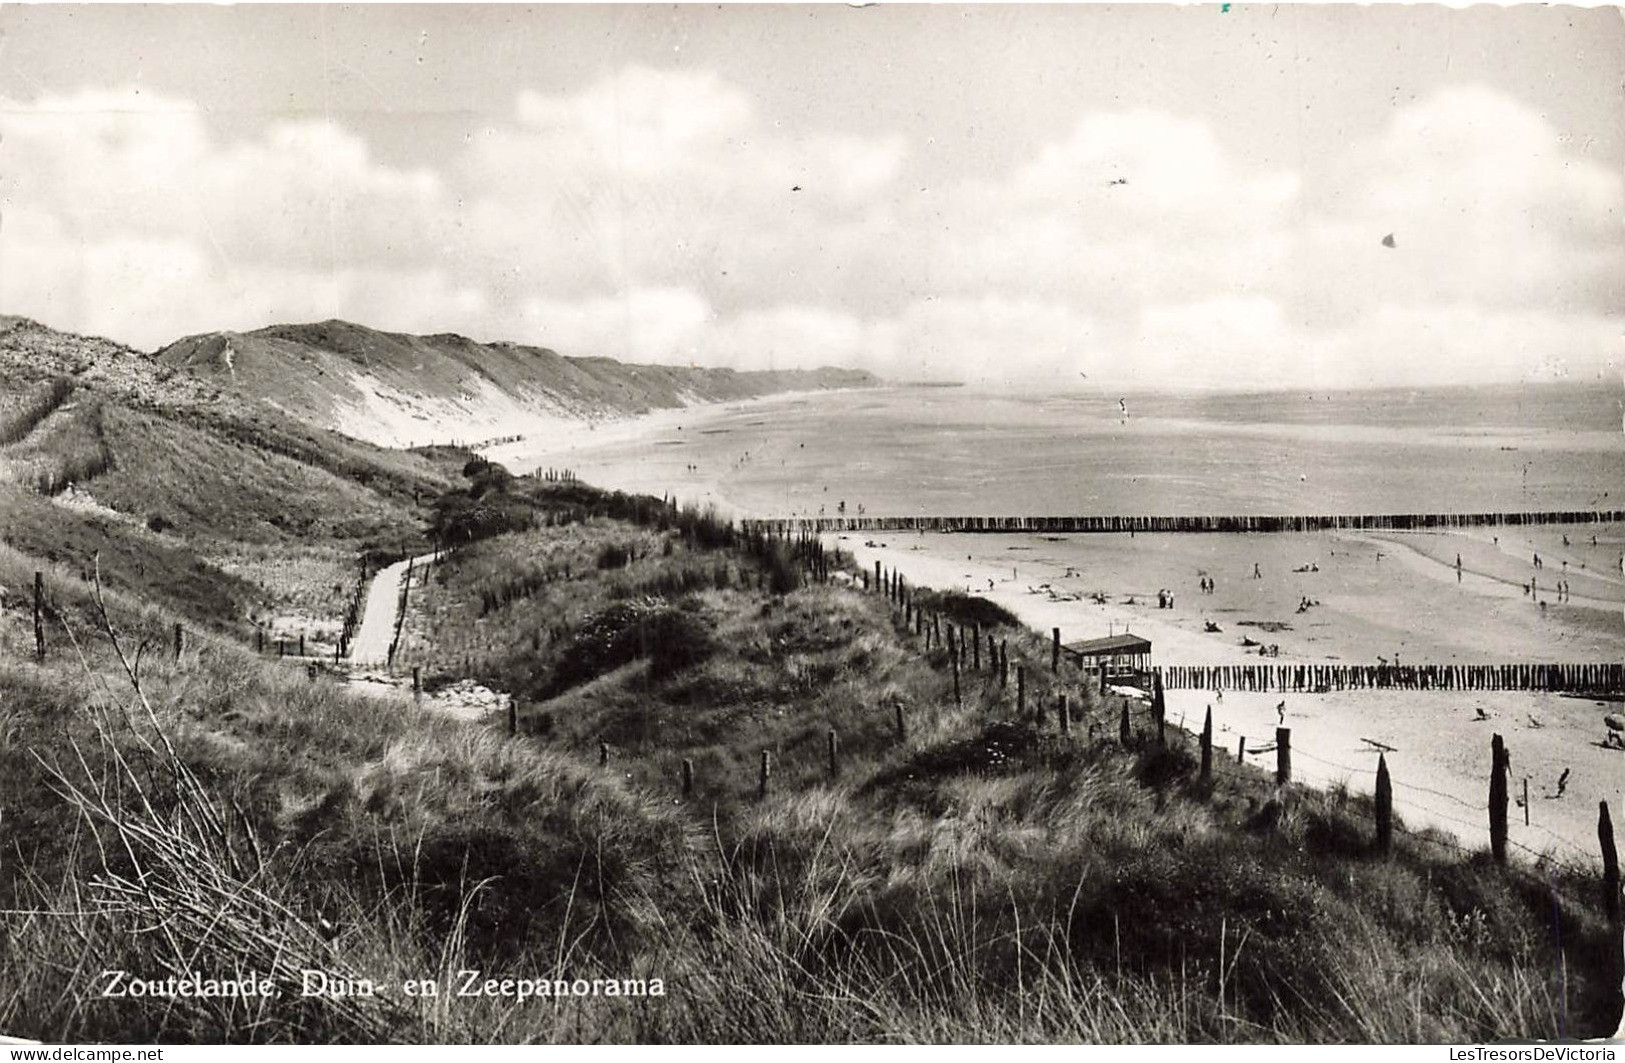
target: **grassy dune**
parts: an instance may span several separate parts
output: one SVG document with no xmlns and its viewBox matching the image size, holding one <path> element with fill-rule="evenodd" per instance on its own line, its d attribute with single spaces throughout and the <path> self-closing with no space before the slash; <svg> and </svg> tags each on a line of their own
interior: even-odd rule
<svg viewBox="0 0 1625 1063">
<path fill-rule="evenodd" d="M 1126 747 L 1115 740 L 1115 710 L 1080 696 L 1071 739 L 1012 710 L 1013 689 L 967 675 L 958 707 L 943 656 L 903 629 L 881 599 L 835 578 L 778 594 L 762 587 L 773 564 L 739 547 L 706 547 L 677 528 L 591 518 L 479 542 L 454 555 L 418 595 L 428 618 L 421 647 L 481 644 L 480 676 L 525 696 L 522 735 L 348 693 L 331 681 L 255 660 L 230 643 L 200 639 L 178 666 L 156 654 L 142 668 L 139 698 L 96 624 L 88 587 L 70 578 L 54 590 L 88 657 L 0 667 L 0 892 L 8 911 L 0 952 L 0 1030 L 42 1038 L 285 1041 L 748 1040 L 1447 1041 L 1596 1034 L 1610 1027 L 1618 950 L 1599 917 L 1597 884 L 1453 853 L 1407 834 L 1390 860 L 1372 853 L 1366 799 L 1287 788 L 1247 771 L 1202 784 L 1188 743 L 1159 746 L 1141 716 Z M 173 1008 L 93 998 L 87 980 L 111 965 L 145 973 L 261 971 L 285 987 L 269 1002 L 187 1001 Z M 665 997 L 406 998 L 400 980 L 431 977 L 448 992 L 466 968 L 501 977 L 662 978 Z M 380 996 L 297 997 L 302 966 L 396 985 Z M 1026 662 L 1033 705 L 1050 696 L 1047 648 L 1035 635 L 1006 628 L 1012 664 Z M 165 632 L 168 615 L 121 594 L 109 606 L 125 644 Z M 521 557 L 555 574 L 493 609 L 488 594 Z M 655 652 L 624 635 L 657 614 L 695 617 L 656 630 L 695 644 Z M 3 626 L 8 663 L 28 644 L 27 614 L 8 596 Z M 682 758 L 696 763 L 697 793 L 683 800 L 676 777 Z M 755 793 L 759 750 L 774 753 L 769 792 Z M 840 732 L 840 774 L 827 775 L 825 732 Z M 892 732 L 894 705 L 905 706 L 906 738 Z"/>
</svg>

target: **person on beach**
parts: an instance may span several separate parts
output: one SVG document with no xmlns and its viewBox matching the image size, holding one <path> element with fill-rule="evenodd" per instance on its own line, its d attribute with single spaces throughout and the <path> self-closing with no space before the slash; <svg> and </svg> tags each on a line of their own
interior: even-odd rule
<svg viewBox="0 0 1625 1063">
<path fill-rule="evenodd" d="M 1278 718 L 1278 725 L 1284 725 L 1285 707 L 1285 702 L 1283 698 L 1276 707 Z"/>
<path fill-rule="evenodd" d="M 1253 574 L 1253 578 L 1258 579 L 1262 579 L 1259 564 L 1255 561 Z"/>
<path fill-rule="evenodd" d="M 1571 768 L 1565 767 L 1558 780 L 1557 785 L 1557 796 L 1561 798 L 1565 794 L 1567 785 L 1571 772 Z"/>
</svg>

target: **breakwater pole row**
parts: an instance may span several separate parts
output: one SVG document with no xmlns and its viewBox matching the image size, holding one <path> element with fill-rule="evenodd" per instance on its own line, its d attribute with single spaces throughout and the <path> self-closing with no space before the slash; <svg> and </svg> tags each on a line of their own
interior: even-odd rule
<svg viewBox="0 0 1625 1063">
<path fill-rule="evenodd" d="M 757 519 L 742 521 L 744 529 L 780 534 L 812 533 L 911 531 L 974 533 L 1270 533 L 1333 530 L 1405 530 L 1527 525 L 1625 523 L 1625 510 L 1578 510 L 1570 511 L 1300 515 L 1029 516 L 860 516 Z"/>
<path fill-rule="evenodd" d="M 1322 665 L 1310 664 L 1162 665 L 1156 669 L 1168 689 L 1319 693 L 1350 690 L 1387 689 L 1456 691 L 1515 691 L 1605 694 L 1625 692 L 1625 662 L 1599 663 L 1433 664 Z"/>
</svg>

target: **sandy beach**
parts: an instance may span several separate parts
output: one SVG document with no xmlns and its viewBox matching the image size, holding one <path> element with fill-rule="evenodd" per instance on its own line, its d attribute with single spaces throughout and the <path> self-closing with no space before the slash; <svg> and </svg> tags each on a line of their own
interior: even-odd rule
<svg viewBox="0 0 1625 1063">
<path fill-rule="evenodd" d="M 1586 568 L 1588 597 L 1541 610 L 1506 576 L 1524 546 L 1561 561 L 1563 535 L 1569 534 L 1575 571 L 1596 530 L 1601 551 L 1620 538 L 1620 528 L 1551 528 L 1487 531 L 1478 545 L 1479 574 L 1455 582 L 1454 546 L 1472 550 L 1476 533 L 1074 536 L 905 534 L 871 538 L 828 536 L 867 569 L 877 560 L 915 584 L 968 591 L 1000 604 L 1041 632 L 1059 626 L 1066 642 L 1128 631 L 1150 639 L 1156 664 L 1246 663 L 1262 660 L 1242 639 L 1280 647 L 1272 662 L 1376 663 L 1382 657 L 1415 663 L 1615 660 L 1625 640 L 1625 588 L 1617 577 Z M 1513 842 L 1573 862 L 1595 861 L 1597 801 L 1618 807 L 1625 778 L 1625 753 L 1601 748 L 1603 714 L 1620 707 L 1556 694 L 1503 692 L 1363 691 L 1286 695 L 1170 690 L 1167 697 L 1171 717 L 1198 733 L 1207 704 L 1214 705 L 1217 745 L 1234 756 L 1237 736 L 1246 735 L 1250 746 L 1272 744 L 1282 700 L 1293 736 L 1295 778 L 1312 785 L 1339 783 L 1367 793 L 1373 784 L 1378 749 L 1365 738 L 1390 747 L 1397 807 L 1408 823 L 1446 829 L 1470 847 L 1487 844 L 1487 787 L 1490 734 L 1501 732 L 1513 754 L 1514 790 L 1529 776 L 1531 826 L 1515 808 Z M 1157 608 L 1159 589 L 1174 590 L 1174 608 Z M 1212 595 L 1196 590 L 1199 573 L 1215 579 Z M 1565 794 L 1556 797 L 1557 778 L 1571 768 Z M 1304 596 L 1321 603 L 1300 614 L 1295 609 Z M 1255 560 L 1263 576 L 1250 577 Z"/>
<path fill-rule="evenodd" d="M 868 496 L 873 512 L 954 512 L 988 497 L 1038 513 L 1065 512 L 1079 498 L 1103 503 L 1082 512 L 1406 512 L 1562 503 L 1580 507 L 1608 496 L 1593 486 L 1616 461 L 1617 442 L 1548 431 L 1404 425 L 1405 443 L 1439 465 L 1412 460 L 1389 475 L 1393 455 L 1382 431 L 1222 423 L 1207 436 L 1181 421 L 1194 440 L 1153 471 L 1132 473 L 1144 443 L 1114 424 L 1080 430 L 1101 457 L 1065 457 L 1023 430 L 1023 406 L 990 403 L 983 422 L 929 390 L 840 396 L 796 395 L 651 415 L 583 430 L 568 425 L 489 452 L 516 470 L 566 466 L 591 483 L 713 505 L 733 516 L 829 512 Z M 1059 626 L 1067 642 L 1129 631 L 1151 639 L 1156 664 L 1601 662 L 1618 660 L 1625 643 L 1625 528 L 1615 525 L 1550 525 L 1416 532 L 1093 535 L 900 533 L 826 536 L 865 569 L 878 560 L 914 584 L 963 590 L 999 603 L 1040 632 Z M 1219 745 L 1231 759 L 1241 735 L 1251 748 L 1272 744 L 1278 721 L 1292 728 L 1295 779 L 1313 785 L 1372 786 L 1379 743 L 1388 748 L 1399 814 L 1411 825 L 1445 829 L 1469 847 L 1486 846 L 1490 735 L 1501 733 L 1511 749 L 1515 798 L 1528 777 L 1530 824 L 1513 808 L 1512 842 L 1569 862 L 1595 862 L 1597 801 L 1620 807 L 1625 754 L 1602 748 L 1602 715 L 1619 707 L 1550 693 L 1369 691 L 1287 695 L 1282 720 L 1279 694 L 1171 690 L 1169 712 L 1194 732 L 1212 702 Z M 1002 460 L 1027 482 L 1012 486 L 983 466 L 994 438 L 1009 449 Z M 1296 446 L 1313 453 L 1267 460 L 1247 448 Z M 1171 421 L 1138 430 L 1161 445 L 1176 437 Z M 844 431 L 827 430 L 831 409 L 848 412 Z M 1157 608 L 1158 592 L 1172 594 L 1172 608 Z M 1271 753 L 1249 758 L 1272 766 Z"/>
</svg>

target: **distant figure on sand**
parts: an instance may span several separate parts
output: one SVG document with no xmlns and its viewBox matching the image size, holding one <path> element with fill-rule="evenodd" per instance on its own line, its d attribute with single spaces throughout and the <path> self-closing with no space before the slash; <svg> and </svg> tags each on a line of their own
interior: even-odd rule
<svg viewBox="0 0 1625 1063">
<path fill-rule="evenodd" d="M 1285 701 L 1283 700 L 1277 704 L 1276 709 L 1278 716 L 1278 725 L 1284 725 L 1285 707 Z"/>
<path fill-rule="evenodd" d="M 1561 774 L 1557 783 L 1557 796 L 1561 798 L 1565 794 L 1567 783 L 1571 773 L 1571 769 L 1566 767 Z"/>
<path fill-rule="evenodd" d="M 1261 573 L 1258 562 L 1255 562 L 1253 574 L 1253 578 L 1257 579 L 1261 579 Z"/>
</svg>

